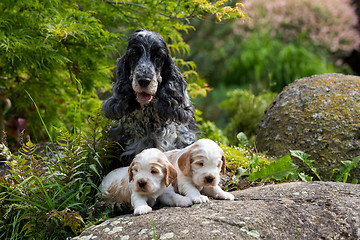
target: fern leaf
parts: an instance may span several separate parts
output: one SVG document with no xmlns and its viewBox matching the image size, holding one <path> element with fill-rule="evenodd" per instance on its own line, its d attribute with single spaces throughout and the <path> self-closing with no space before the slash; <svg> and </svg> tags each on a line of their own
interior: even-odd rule
<svg viewBox="0 0 360 240">
<path fill-rule="evenodd" d="M 71 210 L 67 209 L 66 212 L 64 216 L 64 226 L 69 226 L 75 234 L 76 234 L 78 230 L 81 226 L 81 225 L 85 224 L 83 220 L 83 219 L 78 212 Z"/>
<path fill-rule="evenodd" d="M 30 137 L 27 142 L 20 147 L 19 151 L 23 156 L 28 157 L 33 154 L 36 150 L 37 149 L 36 145 L 31 142 Z"/>
</svg>

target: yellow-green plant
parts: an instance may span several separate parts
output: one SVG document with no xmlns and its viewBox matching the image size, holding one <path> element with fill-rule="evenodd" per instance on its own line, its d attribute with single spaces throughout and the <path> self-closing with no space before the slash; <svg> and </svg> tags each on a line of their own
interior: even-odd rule
<svg viewBox="0 0 360 240">
<path fill-rule="evenodd" d="M 0 236 L 4 239 L 12 238 L 49 239 L 62 239 L 79 234 L 85 223 L 95 220 L 92 212 L 97 200 L 96 195 L 98 191 L 97 187 L 101 178 L 99 173 L 101 169 L 99 161 L 103 154 L 104 131 L 108 126 L 108 121 L 103 119 L 98 111 L 87 126 L 83 126 L 83 130 L 71 133 L 64 129 L 58 129 L 59 137 L 55 149 L 47 147 L 45 152 L 41 156 L 36 154 L 37 146 L 29 140 L 19 149 L 20 155 L 11 154 L 11 158 L 8 162 L 8 173 L 0 178 L 0 223 Z"/>
</svg>

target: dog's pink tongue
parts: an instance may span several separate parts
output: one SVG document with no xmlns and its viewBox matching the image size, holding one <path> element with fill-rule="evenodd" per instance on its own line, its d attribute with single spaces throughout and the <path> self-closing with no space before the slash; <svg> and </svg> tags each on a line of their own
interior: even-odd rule
<svg viewBox="0 0 360 240">
<path fill-rule="evenodd" d="M 137 98 L 139 102 L 144 103 L 150 102 L 152 98 L 152 95 L 142 92 L 143 93 L 137 93 Z"/>
</svg>

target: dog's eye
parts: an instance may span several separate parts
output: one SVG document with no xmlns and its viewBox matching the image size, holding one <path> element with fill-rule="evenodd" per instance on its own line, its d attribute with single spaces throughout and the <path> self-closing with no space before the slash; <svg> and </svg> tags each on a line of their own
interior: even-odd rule
<svg viewBox="0 0 360 240">
<path fill-rule="evenodd" d="M 154 169 L 152 169 L 151 172 L 151 174 L 157 174 L 158 172 L 158 170 Z"/>
<path fill-rule="evenodd" d="M 131 58 L 138 58 L 140 55 L 140 50 L 139 50 L 135 48 L 134 48 L 130 50 L 129 51 L 128 53 Z"/>
<path fill-rule="evenodd" d="M 217 168 L 220 168 L 222 165 L 222 161 L 219 161 L 218 166 L 217 164 Z"/>
<path fill-rule="evenodd" d="M 156 54 L 152 56 L 152 61 L 153 61 L 158 64 L 160 64 L 162 61 L 163 57 L 164 56 L 160 54 Z"/>
<path fill-rule="evenodd" d="M 202 162 L 196 162 L 195 164 L 200 167 L 203 167 L 204 165 L 204 163 Z"/>
</svg>

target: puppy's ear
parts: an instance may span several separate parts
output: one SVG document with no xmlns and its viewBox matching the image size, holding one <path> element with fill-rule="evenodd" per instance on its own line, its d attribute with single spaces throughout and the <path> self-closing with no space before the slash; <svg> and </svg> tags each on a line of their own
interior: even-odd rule
<svg viewBox="0 0 360 240">
<path fill-rule="evenodd" d="M 179 168 L 185 176 L 189 175 L 191 171 L 191 156 L 190 151 L 186 151 L 186 152 L 182 154 L 178 160 L 178 164 Z"/>
<path fill-rule="evenodd" d="M 177 174 L 176 170 L 172 165 L 172 164 L 167 163 L 165 169 L 166 173 L 165 178 L 165 183 L 166 187 L 167 187 L 176 180 L 177 176 Z"/>
<path fill-rule="evenodd" d="M 130 165 L 128 169 L 129 181 L 130 183 L 133 179 L 133 174 L 132 169 L 134 165 L 134 160 Z"/>
<path fill-rule="evenodd" d="M 226 172 L 226 159 L 224 153 L 222 153 L 222 158 L 221 159 L 223 163 L 222 162 L 221 173 L 223 176 Z"/>
</svg>

